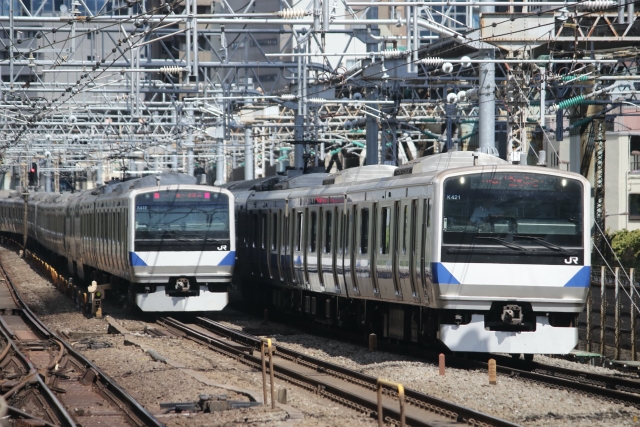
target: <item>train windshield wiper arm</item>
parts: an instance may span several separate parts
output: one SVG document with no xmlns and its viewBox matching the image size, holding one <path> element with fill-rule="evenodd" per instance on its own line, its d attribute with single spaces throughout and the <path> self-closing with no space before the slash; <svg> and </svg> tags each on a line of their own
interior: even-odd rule
<svg viewBox="0 0 640 427">
<path fill-rule="evenodd" d="M 535 252 L 535 250 L 528 249 L 522 246 L 509 242 L 502 238 L 497 237 L 493 237 L 487 236 L 488 237 L 480 236 L 475 236 L 474 239 L 479 239 L 492 240 L 498 242 L 504 246 L 509 248 L 515 250 L 523 252 Z"/>
<path fill-rule="evenodd" d="M 541 245 L 549 249 L 560 252 L 571 253 L 565 249 L 559 246 L 551 243 L 542 238 L 534 236 L 518 234 L 513 235 L 514 240 L 516 238 L 527 240 L 532 240 L 537 242 Z"/>
</svg>

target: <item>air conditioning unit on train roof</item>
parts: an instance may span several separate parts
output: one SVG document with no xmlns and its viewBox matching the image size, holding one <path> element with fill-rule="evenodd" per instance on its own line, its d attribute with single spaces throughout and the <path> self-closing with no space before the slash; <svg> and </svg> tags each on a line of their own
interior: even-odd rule
<svg viewBox="0 0 640 427">
<path fill-rule="evenodd" d="M 417 159 L 397 169 L 394 175 L 416 174 L 439 171 L 472 166 L 505 165 L 510 163 L 498 157 L 480 152 L 464 151 L 454 151 L 442 154 L 438 154 Z"/>
<path fill-rule="evenodd" d="M 385 165 L 371 165 L 345 169 L 327 178 L 322 184 L 338 184 L 346 182 L 359 182 L 374 179 L 394 176 L 394 172 L 397 168 L 395 166 Z"/>
</svg>

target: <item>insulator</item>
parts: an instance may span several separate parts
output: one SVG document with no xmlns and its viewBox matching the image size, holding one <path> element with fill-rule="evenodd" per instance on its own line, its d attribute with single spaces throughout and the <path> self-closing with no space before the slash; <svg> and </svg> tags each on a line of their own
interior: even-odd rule
<svg viewBox="0 0 640 427">
<path fill-rule="evenodd" d="M 392 49 L 390 50 L 386 50 L 381 52 L 382 56 L 386 58 L 397 58 L 405 56 L 407 53 L 406 51 L 402 51 L 397 49 Z"/>
<path fill-rule="evenodd" d="M 178 74 L 184 71 L 183 67 L 175 66 L 163 66 L 165 67 L 161 67 L 159 71 L 162 73 L 169 74 Z"/>
<path fill-rule="evenodd" d="M 281 10 L 275 13 L 278 17 L 286 19 L 298 18 L 302 18 L 306 15 L 310 14 L 310 12 L 308 12 L 303 9 L 288 8 L 288 9 Z"/>
<path fill-rule="evenodd" d="M 594 0 L 592 1 L 585 1 L 578 4 L 578 8 L 582 10 L 602 10 L 611 8 L 618 7 L 618 3 L 614 1 L 606 0 Z"/>
<path fill-rule="evenodd" d="M 443 58 L 433 57 L 431 57 L 421 58 L 420 63 L 421 63 L 428 66 L 432 66 L 437 67 L 443 63 L 444 59 Z"/>
<path fill-rule="evenodd" d="M 579 95 L 579 96 L 562 101 L 559 103 L 555 105 L 553 109 L 557 111 L 557 110 L 575 106 L 584 103 L 585 99 L 584 95 Z"/>
<path fill-rule="evenodd" d="M 566 75 L 562 76 L 562 81 L 580 82 L 588 80 L 594 78 L 588 75 L 582 75 L 578 76 L 574 75 Z"/>
<path fill-rule="evenodd" d="M 290 94 L 285 94 L 278 96 L 283 100 L 291 100 L 296 99 L 296 95 Z"/>
<path fill-rule="evenodd" d="M 307 103 L 310 104 L 324 104 L 326 101 L 326 99 L 322 98 L 307 98 Z"/>
</svg>

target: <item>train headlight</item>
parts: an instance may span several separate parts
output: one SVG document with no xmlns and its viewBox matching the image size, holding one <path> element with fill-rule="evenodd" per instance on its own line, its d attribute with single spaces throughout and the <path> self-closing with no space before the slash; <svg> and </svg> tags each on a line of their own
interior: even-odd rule
<svg viewBox="0 0 640 427">
<path fill-rule="evenodd" d="M 566 179 L 562 179 L 561 184 L 564 188 L 567 184 L 567 180 Z"/>
<path fill-rule="evenodd" d="M 461 183 L 459 184 L 463 184 L 465 183 L 465 179 L 464 177 L 460 177 L 459 182 Z"/>
</svg>

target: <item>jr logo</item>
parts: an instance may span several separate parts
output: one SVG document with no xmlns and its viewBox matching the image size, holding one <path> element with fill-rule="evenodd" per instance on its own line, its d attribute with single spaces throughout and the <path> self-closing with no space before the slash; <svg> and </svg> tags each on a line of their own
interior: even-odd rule
<svg viewBox="0 0 640 427">
<path fill-rule="evenodd" d="M 567 264 L 578 264 L 578 257 L 569 257 L 568 259 L 564 259 L 564 263 Z"/>
<path fill-rule="evenodd" d="M 226 251 L 227 249 L 227 245 L 221 245 L 223 246 L 218 246 L 217 249 L 219 251 Z M 577 258 L 576 259 L 577 261 Z M 566 263 L 566 260 L 565 261 Z"/>
</svg>

